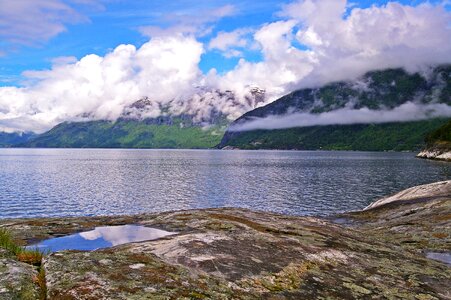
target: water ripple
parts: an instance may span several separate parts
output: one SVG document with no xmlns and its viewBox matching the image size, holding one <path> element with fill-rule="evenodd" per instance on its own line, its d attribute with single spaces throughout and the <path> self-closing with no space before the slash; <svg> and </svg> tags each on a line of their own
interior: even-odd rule
<svg viewBox="0 0 451 300">
<path fill-rule="evenodd" d="M 263 151 L 122 150 L 61 149 L 0 149 L 0 218 L 51 216 L 70 216 L 144 213 L 196 208 L 223 207 L 240 207 L 298 215 L 325 215 L 337 212 L 360 209 L 380 197 L 411 186 L 450 178 L 451 168 L 449 164 L 415 159 L 411 153 L 333 152 Z"/>
</svg>

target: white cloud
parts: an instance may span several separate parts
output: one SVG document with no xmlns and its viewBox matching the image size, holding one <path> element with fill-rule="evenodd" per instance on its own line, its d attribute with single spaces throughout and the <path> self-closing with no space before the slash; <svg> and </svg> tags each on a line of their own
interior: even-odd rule
<svg viewBox="0 0 451 300">
<path fill-rule="evenodd" d="M 59 56 L 61 57 L 56 57 L 51 60 L 52 64 L 52 65 L 56 66 L 57 65 L 63 65 L 67 64 L 76 63 L 77 62 L 77 58 L 73 56 Z"/>
<path fill-rule="evenodd" d="M 297 88 L 316 86 L 332 81 L 356 78 L 368 70 L 401 67 L 413 72 L 427 65 L 451 62 L 451 14 L 440 5 L 424 4 L 416 6 L 403 5 L 395 2 L 363 9 L 351 6 L 345 0 L 306 0 L 297 1 L 283 7 L 280 20 L 265 24 L 253 32 L 242 29 L 220 33 L 204 46 L 197 38 L 206 34 L 219 19 L 236 13 L 234 6 L 224 6 L 210 11 L 180 13 L 167 16 L 168 28 L 145 27 L 140 30 L 153 38 L 138 49 L 131 45 L 121 45 L 105 56 L 89 55 L 75 62 L 70 58 L 57 58 L 50 70 L 25 72 L 26 82 L 24 87 L 0 87 L 0 130 L 45 130 L 61 121 L 78 119 L 82 115 L 97 119 L 116 119 L 124 107 L 147 95 L 152 104 L 147 116 L 156 116 L 162 113 L 160 108 L 170 104 L 174 112 L 188 112 L 195 115 L 201 120 L 210 113 L 219 111 L 233 118 L 253 108 L 254 104 L 245 97 L 250 87 L 258 86 L 265 89 L 267 96 L 265 104 Z M 64 30 L 65 23 L 85 21 L 84 17 L 59 0 L 46 0 L 38 1 L 0 1 L 0 36 L 10 40 L 37 41 L 47 39 Z M 213 69 L 207 74 L 202 74 L 198 66 L 205 49 L 224 52 L 226 56 L 245 56 L 249 47 L 261 51 L 262 61 L 254 62 L 242 58 L 233 70 L 220 75 Z M 31 4 L 30 19 L 21 24 L 9 24 L 29 12 L 22 3 Z M 237 97 L 233 98 L 212 90 L 232 90 Z M 48 11 L 50 18 L 42 18 L 42 11 Z M 200 92 L 196 85 L 211 92 Z"/>
<path fill-rule="evenodd" d="M 167 28 L 163 28 L 158 26 L 143 26 L 139 28 L 140 33 L 148 37 L 161 37 L 177 35 L 194 35 L 199 32 L 199 28 L 197 26 L 189 24 L 182 24 L 178 25 L 171 26 Z"/>
<path fill-rule="evenodd" d="M 16 123 L 20 120 L 27 124 L 38 123 L 42 124 L 37 130 L 50 127 L 61 121 L 73 119 L 88 112 L 93 119 L 116 119 L 121 113 L 123 108 L 140 98 L 148 95 L 155 103 L 154 117 L 161 113 L 158 103 L 163 104 L 176 98 L 182 94 L 191 93 L 194 84 L 200 76 L 198 65 L 203 49 L 202 45 L 191 37 L 168 37 L 153 39 L 138 49 L 131 45 L 120 45 L 112 52 L 103 57 L 92 55 L 86 56 L 76 63 L 60 64 L 54 64 L 51 70 L 43 71 L 29 71 L 24 74 L 27 78 L 32 79 L 33 85 L 24 88 L 10 87 L 0 88 L 0 129 L 8 129 L 7 124 Z M 37 129 L 34 126 L 26 129 Z"/>
<path fill-rule="evenodd" d="M 99 239 L 102 239 L 112 244 L 112 246 L 115 246 L 132 242 L 146 241 L 161 238 L 170 235 L 176 234 L 176 232 L 169 232 L 157 229 L 145 227 L 140 227 L 132 225 L 124 225 L 120 226 L 111 226 L 97 227 L 93 230 L 79 233 L 80 237 L 86 240 L 91 241 Z"/>
<path fill-rule="evenodd" d="M 212 32 L 212 24 L 223 18 L 231 16 L 236 13 L 236 8 L 232 5 L 225 5 L 217 8 L 202 11 L 188 12 L 176 12 L 172 14 L 166 14 L 164 19 L 169 25 L 165 27 L 151 25 L 149 26 L 143 26 L 139 27 L 139 31 L 144 35 L 150 37 L 157 37 L 173 35 L 194 35 L 202 37 Z"/>
<path fill-rule="evenodd" d="M 29 0 L 7 1 L 0 1 L 0 39 L 7 42 L 11 45 L 30 45 L 41 44 L 66 30 L 66 24 L 70 24 L 88 21 L 88 18 L 78 12 L 72 7 L 61 0 Z M 90 1 L 91 4 L 97 1 Z"/>
<path fill-rule="evenodd" d="M 243 55 L 242 51 L 238 50 L 238 47 L 242 49 L 251 47 L 251 42 L 248 36 L 253 30 L 246 28 L 241 28 L 236 30 L 228 32 L 221 31 L 214 38 L 210 40 L 208 47 L 209 50 L 213 50 L 216 49 L 221 51 L 224 56 L 228 58 L 233 57 L 238 57 Z"/>
<path fill-rule="evenodd" d="M 229 49 L 223 53 L 223 56 L 227 58 L 242 57 L 244 55 L 242 51 L 234 49 Z"/>
<path fill-rule="evenodd" d="M 256 86 L 265 88 L 269 99 L 273 100 L 287 92 L 289 85 L 297 83 L 299 79 L 304 77 L 311 72 L 314 62 L 314 57 L 310 51 L 302 51 L 292 46 L 293 34 L 293 28 L 296 26 L 297 22 L 293 20 L 287 21 L 280 21 L 264 25 L 254 34 L 254 38 L 259 45 L 265 60 L 255 63 L 241 59 L 235 69 L 221 76 L 214 74 L 210 74 L 209 79 L 210 82 L 216 82 L 220 89 L 230 89 L 235 91 L 239 94 L 243 94 L 249 86 Z"/>
<path fill-rule="evenodd" d="M 341 19 L 344 12 L 345 13 L 347 1 L 345 0 L 299 0 L 286 5 L 283 8 L 279 15 L 288 17 L 292 19 L 300 20 L 310 25 L 318 25 L 326 27 L 329 24 L 335 23 Z"/>
<path fill-rule="evenodd" d="M 451 62 L 451 13 L 445 10 L 442 5 L 423 4 L 416 6 L 403 5 L 395 2 L 382 6 L 374 6 L 364 9 L 348 7 L 346 0 L 300 0 L 285 6 L 280 15 L 289 18 L 285 21 L 279 21 L 264 25 L 255 33 L 254 38 L 261 46 L 264 60 L 256 63 L 241 60 L 234 70 L 217 79 L 224 88 L 240 89 L 248 85 L 257 85 L 267 89 L 270 101 L 295 89 L 316 86 L 333 81 L 353 79 L 370 70 L 401 67 L 411 71 L 417 71 L 426 66 Z M 306 48 L 295 47 L 296 42 Z M 343 16 L 347 12 L 347 17 Z"/>
<path fill-rule="evenodd" d="M 271 129 L 278 129 L 324 125 L 362 124 L 374 123 L 403 122 L 418 120 L 423 120 L 435 117 L 451 117 L 451 106 L 444 104 L 429 104 L 425 105 L 408 102 L 391 110 L 371 110 L 367 108 L 355 109 L 345 108 L 319 114 L 303 113 L 296 113 L 279 116 L 274 115 L 262 118 L 255 118 L 244 123 L 235 125 L 228 130 L 232 131 L 243 131 Z"/>
<path fill-rule="evenodd" d="M 338 1 L 334 0 L 320 1 L 307 0 L 298 2 L 292 6 L 287 6 L 284 11 L 286 15 L 299 20 L 301 28 L 297 31 L 296 36 L 299 42 L 309 47 L 317 59 L 317 64 L 309 76 L 299 81 L 299 86 L 303 86 L 357 77 L 368 70 L 396 67 L 402 67 L 410 71 L 417 71 L 426 65 L 446 63 L 451 61 L 451 29 L 451 14 L 439 5 L 423 4 L 416 6 L 401 5 L 395 2 L 391 2 L 384 6 L 375 6 L 365 9 L 353 8 L 350 12 L 348 17 L 344 18 L 343 13 L 346 8 L 346 1 Z"/>
</svg>

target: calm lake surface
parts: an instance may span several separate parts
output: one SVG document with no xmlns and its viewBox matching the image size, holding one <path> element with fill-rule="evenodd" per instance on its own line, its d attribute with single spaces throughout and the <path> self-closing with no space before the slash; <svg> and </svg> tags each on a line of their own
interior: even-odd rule
<svg viewBox="0 0 451 300">
<path fill-rule="evenodd" d="M 206 150 L 146 150 L 86 149 L 0 149 L 0 218 L 126 214 L 200 208 L 225 207 L 241 207 L 297 215 L 327 215 L 339 212 L 361 209 L 376 199 L 412 186 L 451 178 L 451 164 L 415 159 L 413 153 L 333 152 L 283 151 L 228 151 Z"/>
</svg>

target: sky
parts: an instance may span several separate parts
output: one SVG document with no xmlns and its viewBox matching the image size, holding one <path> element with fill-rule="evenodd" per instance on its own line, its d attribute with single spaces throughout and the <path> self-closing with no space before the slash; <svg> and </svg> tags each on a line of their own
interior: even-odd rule
<svg viewBox="0 0 451 300">
<path fill-rule="evenodd" d="M 216 110 L 234 119 L 254 107 L 245 100 L 251 86 L 266 89 L 266 104 L 297 88 L 317 86 L 331 81 L 352 79 L 370 70 L 394 67 L 402 67 L 413 72 L 426 66 L 451 62 L 451 1 L 395 1 L 297 0 L 289 1 L 175 0 L 171 1 L 151 0 L 0 0 L 0 131 L 29 131 L 42 132 L 63 121 L 77 120 L 84 116 L 93 119 L 116 119 L 126 106 L 145 96 L 152 100 L 153 108 L 149 113 L 150 117 L 161 114 L 160 106 L 171 103 L 174 112 L 199 114 L 199 118 Z M 203 90 L 232 90 L 236 95 L 236 101 L 232 102 L 216 93 L 200 94 L 199 87 Z"/>
</svg>

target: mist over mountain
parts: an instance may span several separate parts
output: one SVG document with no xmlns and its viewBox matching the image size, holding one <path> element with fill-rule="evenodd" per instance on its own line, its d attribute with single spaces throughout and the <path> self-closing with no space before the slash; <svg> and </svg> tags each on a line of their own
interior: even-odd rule
<svg viewBox="0 0 451 300">
<path fill-rule="evenodd" d="M 275 129 L 316 125 L 395 122 L 451 116 L 451 64 L 432 68 L 423 74 L 417 73 L 410 74 L 402 69 L 391 69 L 383 71 L 371 71 L 354 81 L 332 83 L 319 88 L 303 89 L 293 92 L 272 103 L 244 114 L 230 126 L 230 131 L 241 131 L 257 129 Z"/>
<path fill-rule="evenodd" d="M 246 132 L 314 126 L 332 126 L 426 121 L 430 118 L 450 117 L 450 72 L 451 52 L 451 14 L 447 2 L 409 4 L 398 2 L 379 3 L 370 6 L 341 0 L 299 0 L 277 5 L 269 18 L 244 25 L 238 21 L 235 26 L 215 28 L 226 18 L 240 19 L 239 7 L 235 5 L 215 5 L 193 15 L 175 14 L 170 22 L 158 25 L 144 24 L 137 29 L 142 35 L 140 40 L 121 44 L 116 40 L 100 52 L 95 49 L 53 58 L 51 53 L 45 58 L 52 63 L 42 68 L 22 70 L 15 85 L 4 84 L 0 89 L 0 132 L 16 133 L 33 132 L 41 134 L 22 145 L 93 147 L 212 147 L 228 124 L 238 118 L 229 128 L 221 145 Z M 6 20 L 18 37 L 30 35 L 13 19 Z M 36 14 L 59 16 L 54 8 L 37 5 Z M 192 129 L 187 140 L 178 133 Z M 11 55 L 0 49 L 0 57 Z M 35 22 L 36 27 L 52 24 Z M 203 140 L 208 142 L 193 143 L 188 141 Z M 16 40 L 7 34 L 10 43 Z M 29 7 L 37 4 L 29 0 Z M 22 10 L 12 11 L 21 14 Z"/>
<path fill-rule="evenodd" d="M 374 135 L 391 136 L 391 141 L 385 144 L 379 140 L 378 146 L 371 147 L 371 138 L 368 145 L 359 144 L 355 149 L 378 150 L 398 149 L 397 141 L 409 139 L 400 149 L 407 150 L 421 148 L 425 135 L 442 124 L 441 118 L 451 118 L 451 64 L 426 69 L 421 73 L 410 73 L 403 69 L 390 69 L 382 71 L 371 71 L 355 80 L 332 83 L 320 87 L 297 90 L 269 104 L 262 106 L 267 101 L 265 90 L 257 87 L 248 88 L 243 101 L 234 92 L 197 88 L 196 94 L 187 101 L 171 100 L 163 104 L 144 97 L 124 107 L 114 120 L 97 120 L 94 115 L 85 113 L 68 122 L 63 122 L 43 134 L 24 139 L 0 138 L 2 146 L 49 147 L 100 147 L 157 148 L 211 148 L 217 145 L 221 147 L 230 146 L 242 148 L 285 148 L 306 149 L 327 148 L 327 144 L 312 142 L 316 139 L 335 140 L 331 135 L 346 137 L 354 136 L 355 141 L 362 135 Z M 249 111 L 233 122 L 229 117 L 239 110 Z M 346 141 L 341 147 L 346 148 L 352 141 Z M 281 140 L 278 135 L 290 137 Z M 439 121 L 428 121 L 437 117 Z M 314 127 L 322 130 L 309 130 Z M 360 123 L 365 126 L 353 126 Z M 397 140 L 395 132 L 400 134 Z"/>
<path fill-rule="evenodd" d="M 291 93 L 270 104 L 248 112 L 231 124 L 222 141 L 220 147 L 230 146 L 242 148 L 278 148 L 277 136 L 287 136 L 286 140 L 278 146 L 282 148 L 313 149 L 312 145 L 306 142 L 316 130 L 298 129 L 330 125 L 326 131 L 331 133 L 335 130 L 342 128 L 349 128 L 345 131 L 361 130 L 369 126 L 348 126 L 354 124 L 382 124 L 378 127 L 396 131 L 396 126 L 386 126 L 382 123 L 399 124 L 399 132 L 404 122 L 410 122 L 411 136 L 416 136 L 415 148 L 422 144 L 426 133 L 423 129 L 428 120 L 436 118 L 451 118 L 451 65 L 444 65 L 429 69 L 426 73 L 409 73 L 402 69 L 391 69 L 383 71 L 372 71 L 354 81 L 332 83 L 319 88 L 303 89 Z M 396 139 L 392 139 L 384 148 L 378 147 L 378 150 L 390 150 L 396 148 Z M 327 147 L 327 140 L 333 138 L 324 133 L 320 134 L 325 142 L 322 148 Z M 360 134 L 381 134 L 379 130 L 369 133 L 364 130 Z M 416 122 L 424 119 L 426 123 Z M 353 137 L 358 140 L 359 133 Z M 371 138 L 367 141 L 371 145 Z M 297 131 L 289 128 L 298 128 Z M 371 146 L 366 148 L 371 151 Z"/>
<path fill-rule="evenodd" d="M 192 106 L 182 106 L 188 102 L 170 101 L 163 105 L 153 101 L 147 97 L 141 99 L 125 107 L 116 120 L 91 120 L 95 118 L 87 113 L 78 117 L 76 121 L 68 122 L 62 122 L 50 130 L 31 139 L 16 142 L 16 146 L 24 147 L 61 148 L 190 148 L 211 148 L 219 143 L 228 125 L 231 121 L 224 110 L 218 110 L 215 104 L 222 100 L 226 107 L 234 106 L 239 107 L 255 107 L 265 99 L 265 91 L 258 88 L 251 88 L 245 98 L 245 102 L 239 102 L 232 91 L 221 92 L 217 90 L 199 91 L 189 102 L 203 108 L 196 111 Z"/>
<path fill-rule="evenodd" d="M 277 6 L 272 18 L 256 24 L 210 31 L 224 18 L 239 17 L 239 9 L 232 4 L 201 12 L 201 16 L 188 18 L 175 15 L 173 22 L 162 27 L 142 26 L 137 29 L 145 36 L 137 44 L 114 44 L 99 52 L 84 52 L 80 56 L 45 57 L 52 62 L 48 67 L 22 71 L 17 84 L 0 86 L 0 132 L 32 131 L 42 133 L 63 122 L 108 120 L 117 121 L 126 109 L 138 100 L 148 97 L 149 104 L 145 114 L 150 118 L 168 115 L 193 115 L 197 123 L 217 114 L 225 115 L 231 121 L 256 107 L 265 105 L 293 91 L 303 88 L 320 87 L 331 82 L 354 81 L 367 71 L 403 68 L 410 72 L 427 73 L 428 66 L 451 62 L 451 30 L 449 26 L 451 17 L 446 3 L 429 3 L 409 4 L 394 2 L 359 7 L 344 0 L 298 0 Z M 11 28 L 6 38 L 14 40 L 9 34 L 20 33 L 19 37 L 29 36 L 30 30 L 24 30 L 14 19 L 5 19 Z M 254 88 L 265 89 L 265 97 L 257 103 L 249 103 L 248 97 Z M 60 23 L 59 14 L 50 7 L 37 9 L 35 13 L 51 14 Z M 48 23 L 33 22 L 31 28 L 43 26 Z M 222 62 L 227 62 L 229 68 L 221 70 Z M 29 6 L 43 4 L 30 0 Z M 220 57 L 219 63 L 211 57 Z"/>
<path fill-rule="evenodd" d="M 145 97 L 125 107 L 118 118 L 143 120 L 143 119 L 181 117 L 189 118 L 194 125 L 205 126 L 218 124 L 222 120 L 226 119 L 233 122 L 232 117 L 238 113 L 236 112 L 252 110 L 265 102 L 265 90 L 257 87 L 250 87 L 240 100 L 233 91 L 228 90 L 224 91 L 216 90 L 205 90 L 198 88 L 196 93 L 187 100 L 174 99 L 163 104 L 153 101 L 149 97 Z"/>
</svg>

